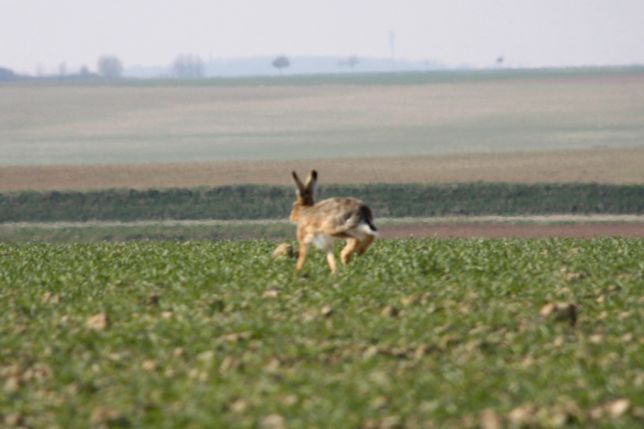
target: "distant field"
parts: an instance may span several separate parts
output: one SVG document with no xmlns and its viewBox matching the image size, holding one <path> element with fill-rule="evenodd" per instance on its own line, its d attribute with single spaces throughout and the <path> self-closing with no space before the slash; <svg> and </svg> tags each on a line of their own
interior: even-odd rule
<svg viewBox="0 0 644 429">
<path fill-rule="evenodd" d="M 136 164 L 41 166 L 0 166 L 0 191 L 39 190 L 86 190 L 112 188 L 131 188 L 138 189 L 236 185 L 241 184 L 292 185 L 290 171 L 294 169 L 304 173 L 315 167 L 319 171 L 321 184 L 416 183 L 464 183 L 481 181 L 515 183 L 548 183 L 589 182 L 619 184 L 644 184 L 644 147 L 625 149 L 602 149 L 446 155 L 402 157 L 359 158 L 258 161 L 224 161 L 158 164 Z"/>
<path fill-rule="evenodd" d="M 205 161 L 322 159 L 352 157 L 412 157 L 424 155 L 605 148 L 641 148 L 644 144 L 644 71 L 631 70 L 603 72 L 516 72 L 374 76 L 362 75 L 346 78 L 297 78 L 278 80 L 207 81 L 202 84 L 177 85 L 170 82 L 130 83 L 115 85 L 0 85 L 0 165 L 62 165 L 166 163 Z"/>
</svg>

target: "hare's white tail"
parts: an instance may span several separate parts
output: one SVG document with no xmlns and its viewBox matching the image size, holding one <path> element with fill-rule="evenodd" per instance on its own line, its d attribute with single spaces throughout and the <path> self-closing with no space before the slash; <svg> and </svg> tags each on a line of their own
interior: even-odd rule
<svg viewBox="0 0 644 429">
<path fill-rule="evenodd" d="M 380 235 L 378 230 L 372 222 L 363 222 L 358 226 L 358 230 L 363 233 L 367 235 L 371 235 L 372 236 L 377 237 Z"/>
<path fill-rule="evenodd" d="M 374 225 L 373 220 L 373 216 L 371 210 L 366 206 L 360 206 L 360 216 L 361 220 L 358 228 L 363 232 L 367 234 L 375 237 L 379 236 L 378 228 Z"/>
</svg>

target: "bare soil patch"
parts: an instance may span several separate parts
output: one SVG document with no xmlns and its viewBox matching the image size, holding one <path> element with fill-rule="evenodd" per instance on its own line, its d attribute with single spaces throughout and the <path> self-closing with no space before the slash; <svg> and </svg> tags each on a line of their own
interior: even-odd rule
<svg viewBox="0 0 644 429">
<path fill-rule="evenodd" d="M 381 239 L 461 238 L 465 239 L 488 238 L 500 239 L 507 238 L 537 239 L 542 238 L 589 238 L 612 237 L 644 238 L 644 217 L 639 215 L 613 215 L 567 216 L 527 216 L 507 217 L 493 216 L 471 217 L 450 217 L 419 219 L 381 219 L 377 222 Z M 294 240 L 294 226 L 286 220 L 231 221 L 215 220 L 167 220 L 162 221 L 110 222 L 110 221 L 31 223 L 0 223 L 0 238 L 20 237 L 23 233 L 35 230 L 40 231 L 28 238 L 48 241 L 61 230 L 74 240 L 90 237 L 99 237 L 109 230 L 109 236 L 118 236 L 124 239 L 141 239 L 151 232 L 176 239 L 181 236 L 197 239 L 213 239 L 213 230 L 229 239 L 268 239 Z M 187 234 L 191 230 L 199 232 Z"/>
<path fill-rule="evenodd" d="M 266 161 L 234 161 L 158 164 L 123 165 L 11 166 L 0 167 L 0 191 L 37 190 L 82 190 L 112 188 L 154 188 L 216 186 L 244 184 L 291 185 L 290 172 L 293 168 L 303 172 L 315 167 L 320 173 L 323 184 L 389 183 L 456 183 L 482 181 L 528 183 L 542 182 L 592 182 L 622 184 L 644 183 L 644 147 L 624 149 L 597 149 L 425 156 Z"/>
<path fill-rule="evenodd" d="M 386 239 L 421 238 L 524 238 L 528 239 L 557 237 L 570 238 L 626 237 L 635 238 L 644 238 L 644 223 L 612 223 L 530 224 L 484 223 L 460 223 L 388 225 L 381 230 L 382 237 Z"/>
</svg>

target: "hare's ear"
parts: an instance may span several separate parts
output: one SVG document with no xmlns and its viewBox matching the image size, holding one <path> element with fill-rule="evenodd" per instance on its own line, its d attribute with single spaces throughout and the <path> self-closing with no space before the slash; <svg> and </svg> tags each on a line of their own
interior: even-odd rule
<svg viewBox="0 0 644 429">
<path fill-rule="evenodd" d="M 292 171 L 292 176 L 297 187 L 298 193 L 298 194 L 302 194 L 305 189 L 305 187 L 304 185 L 299 178 L 296 172 L 294 171 Z"/>
<path fill-rule="evenodd" d="M 312 192 L 315 190 L 316 182 L 317 184 L 317 179 L 318 175 L 316 170 L 311 170 L 306 182 L 306 189 Z"/>
</svg>

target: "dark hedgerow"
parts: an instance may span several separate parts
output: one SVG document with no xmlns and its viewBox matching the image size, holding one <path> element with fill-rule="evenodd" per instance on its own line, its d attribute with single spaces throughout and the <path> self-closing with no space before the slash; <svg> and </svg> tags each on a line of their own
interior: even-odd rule
<svg viewBox="0 0 644 429">
<path fill-rule="evenodd" d="M 378 217 L 424 217 L 454 215 L 524 215 L 549 214 L 644 214 L 644 185 L 570 184 L 516 184 L 483 182 L 459 184 L 384 184 L 323 186 L 319 191 L 319 198 L 334 196 L 356 196 L 367 202 Z M 239 185 L 213 188 L 129 190 L 119 189 L 80 192 L 76 191 L 18 192 L 0 194 L 0 222 L 116 220 L 121 221 L 174 219 L 274 219 L 287 217 L 293 200 L 292 188 L 257 185 Z"/>
</svg>

